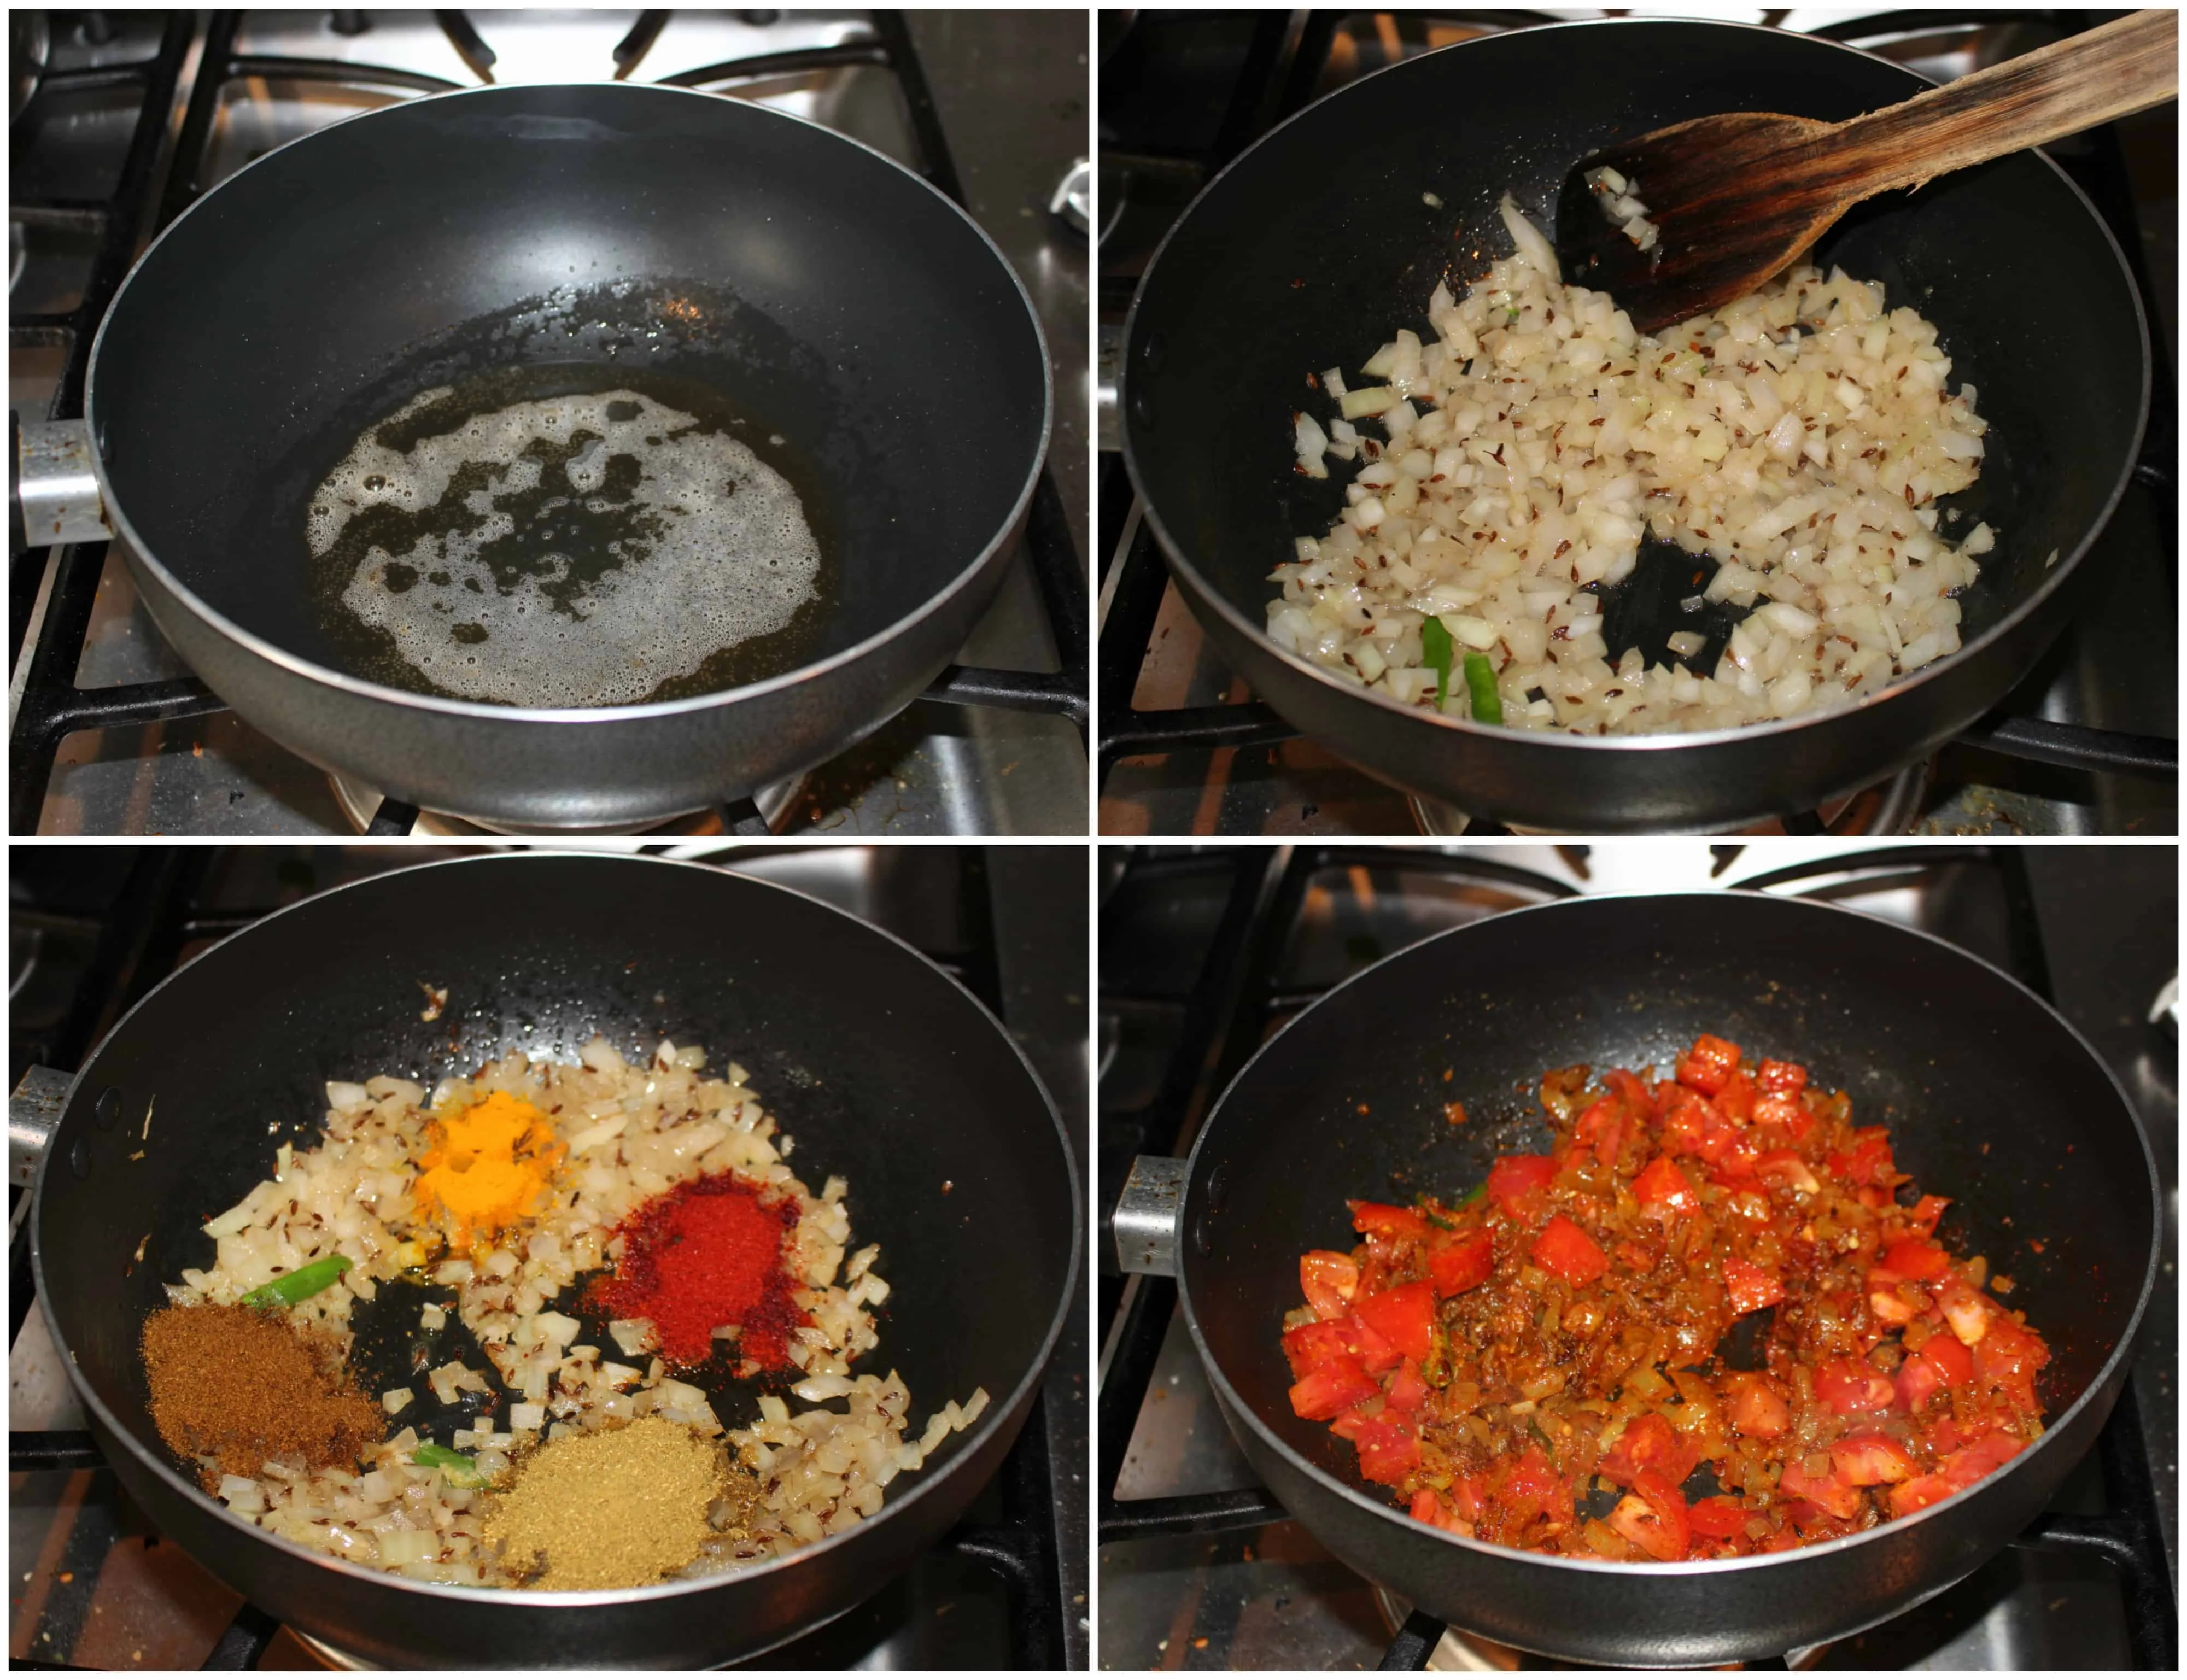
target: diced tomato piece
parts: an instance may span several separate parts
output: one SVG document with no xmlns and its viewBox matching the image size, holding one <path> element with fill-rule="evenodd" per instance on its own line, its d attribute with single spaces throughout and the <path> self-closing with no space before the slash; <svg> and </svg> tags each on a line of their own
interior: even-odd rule
<svg viewBox="0 0 2187 1680">
<path fill-rule="evenodd" d="M 1678 1082 L 1712 1096 L 1720 1091 L 1737 1070 L 1740 1055 L 1740 1047 L 1712 1035 L 1702 1034 L 1677 1067 Z"/>
<path fill-rule="evenodd" d="M 1385 1391 L 1389 1408 L 1407 1413 L 1415 1412 L 1424 1404 L 1430 1391 L 1414 1361 L 1407 1357 Z"/>
<path fill-rule="evenodd" d="M 1790 1405 L 1759 1373 L 1736 1373 L 1724 1378 L 1723 1386 L 1728 1401 L 1727 1413 L 1734 1429 L 1744 1436 L 1771 1440 L 1785 1434 L 1791 1424 Z"/>
<path fill-rule="evenodd" d="M 1605 1082 L 1624 1099 L 1629 1111 L 1635 1119 L 1651 1121 L 1656 1116 L 1656 1105 L 1653 1093 L 1646 1084 L 1629 1070 L 1620 1068 L 1611 1070 L 1605 1076 Z"/>
<path fill-rule="evenodd" d="M 1884 1127 L 1863 1128 L 1854 1134 L 1858 1141 L 1851 1155 L 1832 1154 L 1829 1158 L 1830 1169 L 1835 1177 L 1857 1186 L 1886 1188 L 1897 1180 L 1892 1151 Z"/>
<path fill-rule="evenodd" d="M 1334 1320 L 1348 1315 L 1350 1302 L 1358 1286 L 1359 1267 L 1350 1256 L 1327 1250 L 1310 1250 L 1301 1256 L 1300 1267 L 1301 1285 L 1307 1301 L 1321 1320 Z"/>
<path fill-rule="evenodd" d="M 1632 1188 L 1644 1215 L 1667 1224 L 1673 1216 L 1696 1211 L 1701 1205 L 1698 1192 L 1669 1155 L 1658 1155 L 1633 1178 Z"/>
<path fill-rule="evenodd" d="M 2004 1390 L 2026 1410 L 2037 1410 L 2034 1391 L 2035 1378 L 2049 1362 L 2049 1352 L 2045 1340 L 2001 1311 L 1992 1316 L 1985 1334 L 1971 1354 L 1972 1366 L 1982 1381 Z M 1936 1338 L 1932 1346 L 1948 1345 L 1965 1351 L 1954 1338 Z"/>
<path fill-rule="evenodd" d="M 1971 1348 L 1982 1340 L 1996 1312 L 1994 1304 L 1982 1292 L 1954 1278 L 1941 1284 L 1936 1290 L 1937 1302 L 1954 1336 Z"/>
<path fill-rule="evenodd" d="M 1897 1398 L 1892 1380 L 1871 1367 L 1849 1358 L 1828 1361 L 1817 1369 L 1813 1381 L 1817 1396 L 1835 1412 L 1847 1416 L 1889 1408 Z"/>
<path fill-rule="evenodd" d="M 1547 1191 L 1557 1175 L 1558 1162 L 1548 1156 L 1519 1155 L 1498 1158 L 1488 1175 L 1486 1186 L 1487 1196 L 1509 1214 L 1532 1222 L 1547 1211 Z"/>
<path fill-rule="evenodd" d="M 1341 1322 L 1316 1321 L 1284 1332 L 1282 1344 L 1295 1380 L 1336 1357 L 1356 1357 L 1352 1339 Z"/>
<path fill-rule="evenodd" d="M 1803 1103 L 1795 1097 L 1765 1094 L 1756 1098 L 1751 1116 L 1755 1126 L 1779 1129 L 1794 1143 L 1803 1141 L 1814 1125 L 1813 1117 Z"/>
<path fill-rule="evenodd" d="M 1765 1183 L 1785 1185 L 1802 1194 L 1812 1194 L 1819 1190 L 1820 1185 L 1803 1159 L 1796 1150 L 1787 1149 L 1764 1152 L 1754 1161 L 1754 1175 Z"/>
<path fill-rule="evenodd" d="M 1638 1475 L 1651 1471 L 1674 1484 L 1684 1481 L 1699 1462 L 1698 1451 L 1685 1442 L 1665 1418 L 1656 1413 L 1645 1413 L 1632 1419 L 1605 1454 L 1598 1469 L 1601 1475 L 1622 1486 L 1632 1486 Z"/>
<path fill-rule="evenodd" d="M 1363 1233 L 1385 1237 L 1395 1240 L 1419 1241 L 1433 1235 L 1435 1228 L 1417 1211 L 1397 1205 L 1352 1200 L 1346 1204 L 1352 1211 L 1354 1228 Z"/>
<path fill-rule="evenodd" d="M 1758 1067 L 1755 1082 L 1763 1092 L 1776 1097 L 1796 1098 L 1808 1083 L 1808 1070 L 1802 1065 L 1764 1059 Z"/>
<path fill-rule="evenodd" d="M 1607 1522 L 1620 1535 L 1660 1561 L 1674 1562 L 1684 1559 L 1690 1542 L 1690 1520 L 1686 1501 L 1677 1486 L 1653 1472 L 1642 1471 L 1634 1478 L 1632 1492 L 1618 1501 Z"/>
<path fill-rule="evenodd" d="M 1906 1481 L 1916 1473 L 1917 1464 L 1897 1441 L 1878 1434 L 1847 1437 L 1832 1444 L 1829 1450 L 1833 1468 L 1839 1479 L 1855 1487 Z"/>
<path fill-rule="evenodd" d="M 1477 1522 L 1487 1510 L 1489 1479 L 1486 1474 L 1455 1476 L 1448 1491 L 1449 1499 L 1459 1517 L 1470 1522 Z"/>
<path fill-rule="evenodd" d="M 1909 1222 L 1925 1237 L 1932 1237 L 1943 1211 L 1949 1205 L 1949 1199 L 1934 1195 L 1926 1194 L 1920 1197 L 1909 1215 Z"/>
<path fill-rule="evenodd" d="M 1524 1522 L 1538 1512 L 1567 1524 L 1573 1519 L 1573 1498 L 1569 1483 L 1556 1473 L 1538 1446 L 1529 1445 L 1518 1460 L 1504 1469 L 1498 1492 L 1498 1502 Z"/>
<path fill-rule="evenodd" d="M 1421 1282 L 1402 1285 L 1372 1295 L 1362 1295 L 1353 1301 L 1353 1314 L 1367 1327 L 1386 1339 L 1402 1356 L 1425 1361 L 1434 1352 L 1436 1323 L 1436 1298 L 1432 1284 Z"/>
<path fill-rule="evenodd" d="M 1892 1487 L 1890 1497 L 1892 1513 L 1895 1517 L 1904 1517 L 1949 1497 L 1955 1491 L 1944 1475 L 1939 1473 L 1931 1473 L 1912 1478 Z"/>
<path fill-rule="evenodd" d="M 1577 1148 L 1593 1146 L 1598 1162 L 1606 1168 L 1615 1166 L 1627 1121 L 1622 1104 L 1615 1098 L 1605 1098 L 1592 1104 L 1581 1115 L 1573 1129 L 1572 1142 Z"/>
<path fill-rule="evenodd" d="M 1712 1540 L 1727 1540 L 1742 1535 L 1749 1514 L 1735 1499 L 1720 1495 L 1702 1499 L 1689 1506 L 1688 1519 L 1693 1533 Z"/>
<path fill-rule="evenodd" d="M 1493 1232 L 1484 1228 L 1457 1233 L 1431 1249 L 1429 1258 L 1430 1272 L 1436 1295 L 1446 1297 L 1463 1293 L 1485 1283 L 1493 1275 L 1494 1262 Z"/>
<path fill-rule="evenodd" d="M 1355 1439 L 1360 1471 L 1366 1480 L 1395 1486 L 1420 1464 L 1420 1449 L 1418 1439 L 1404 1421 L 1386 1413 L 1371 1422 Z"/>
<path fill-rule="evenodd" d="M 1808 1500 L 1830 1515 L 1847 1520 L 1858 1515 L 1863 1497 L 1858 1488 L 1844 1481 L 1835 1471 L 1819 1477 L 1808 1475 L 1800 1458 L 1787 1462 L 1779 1479 L 1779 1492 L 1785 1497 Z"/>
<path fill-rule="evenodd" d="M 1583 1286 L 1599 1278 L 1609 1268 L 1607 1257 L 1588 1233 L 1564 1215 L 1556 1215 L 1546 1225 L 1532 1247 L 1532 1256 L 1535 1262 L 1575 1286 Z"/>
<path fill-rule="evenodd" d="M 1895 1386 L 1901 1403 L 1909 1411 L 1917 1411 L 1930 1396 L 1967 1381 L 1973 1376 L 1974 1361 L 1965 1346 L 1949 1335 L 1933 1336 L 1920 1352 L 1909 1357 L 1900 1367 Z"/>
<path fill-rule="evenodd" d="M 1727 1256 L 1722 1263 L 1722 1275 L 1734 1312 L 1742 1315 L 1776 1305 L 1785 1298 L 1781 1281 L 1770 1273 L 1736 1256 Z"/>
<path fill-rule="evenodd" d="M 1893 1514 L 1903 1517 L 1965 1489 L 2018 1454 L 2026 1444 L 2010 1434 L 1997 1431 L 1969 1447 L 1948 1455 L 1937 1473 L 1913 1478 L 1892 1489 Z"/>
<path fill-rule="evenodd" d="M 1734 1070 L 1712 1098 L 1719 1111 L 1735 1124 L 1744 1126 L 1751 1121 L 1756 1095 L 1755 1087 L 1743 1073 Z"/>
<path fill-rule="evenodd" d="M 1423 1487 L 1415 1492 L 1408 1513 L 1413 1520 L 1431 1525 L 1440 1526 L 1443 1513 L 1440 1502 L 1434 1489 Z"/>
<path fill-rule="evenodd" d="M 1912 1300 L 1902 1288 L 1909 1281 L 1887 1267 L 1874 1267 L 1867 1273 L 1866 1286 L 1870 1312 L 1879 1322 L 1890 1326 L 1902 1326 L 1925 1314 L 1927 1309 L 1927 1296 L 1917 1288 L 1911 1289 Z"/>
<path fill-rule="evenodd" d="M 1893 1244 L 1883 1252 L 1882 1266 L 1904 1278 L 1922 1281 L 1938 1280 L 1951 1274 L 1950 1258 L 1940 1246 L 1925 1239 L 1904 1239 Z"/>
<path fill-rule="evenodd" d="M 1355 1359 L 1341 1356 L 1314 1369 L 1290 1389 L 1290 1400 L 1296 1416 L 1311 1420 L 1328 1420 L 1342 1411 L 1380 1393 L 1380 1385 Z"/>
</svg>

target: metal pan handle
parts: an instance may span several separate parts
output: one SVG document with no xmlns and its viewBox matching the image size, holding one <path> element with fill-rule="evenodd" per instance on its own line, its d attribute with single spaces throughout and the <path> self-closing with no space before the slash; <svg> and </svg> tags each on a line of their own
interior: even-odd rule
<svg viewBox="0 0 2187 1680">
<path fill-rule="evenodd" d="M 14 552 L 20 540 L 32 548 L 107 540 L 112 537 L 94 464 L 94 452 L 87 421 L 81 419 L 30 423 L 11 414 L 11 430 L 15 435 L 10 499 L 10 550 Z"/>
<path fill-rule="evenodd" d="M 73 1078 L 64 1071 L 33 1065 L 26 1070 L 10 1097 L 8 1133 L 9 1177 L 14 1185 L 27 1188 L 34 1182 L 39 1164 L 61 1119 Z"/>
<path fill-rule="evenodd" d="M 1174 1277 L 1177 1272 L 1178 1243 L 1188 1165 L 1181 1159 L 1154 1156 L 1135 1157 L 1112 1219 L 1118 1263 L 1124 1273 Z"/>
</svg>

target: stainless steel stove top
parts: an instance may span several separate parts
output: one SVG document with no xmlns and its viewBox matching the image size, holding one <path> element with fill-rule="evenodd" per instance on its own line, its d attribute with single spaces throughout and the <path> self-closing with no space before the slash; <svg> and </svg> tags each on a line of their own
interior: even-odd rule
<svg viewBox="0 0 2187 1680">
<path fill-rule="evenodd" d="M 1086 254 L 1085 238 L 1048 211 L 1051 194 L 1083 149 L 1088 34 L 1082 14 L 926 12 L 908 19 L 971 212 L 1003 250 L 1032 295 L 1049 341 L 1057 397 L 1049 461 L 1078 557 L 1088 552 Z M 775 831 L 866 834 L 1083 833 L 1087 761 L 1077 729 L 1062 716 L 920 701 L 874 735 L 775 797 Z M 362 829 L 357 797 L 231 712 L 141 728 L 80 733 L 63 741 L 37 830 L 48 834 L 346 834 Z M 240 52 L 390 67 L 469 84 L 479 79 L 430 11 L 248 12 L 237 42 Z M 862 12 L 676 11 L 632 73 L 644 81 L 751 56 L 872 40 L 874 25 Z M 391 89 L 256 77 L 238 81 L 223 100 L 204 171 L 209 187 L 273 148 L 348 115 L 405 97 Z M 635 11 L 506 11 L 475 14 L 498 83 L 608 79 Z M 885 66 L 852 65 L 736 84 L 737 94 L 829 126 L 915 167 L 919 149 L 896 78 Z M 138 600 L 117 542 L 110 553 L 76 680 L 92 688 L 190 676 Z M 111 178 L 136 117 L 131 97 L 71 99 L 65 119 L 40 122 L 35 164 L 44 197 L 89 197 Z M 995 604 L 960 651 L 959 664 L 1054 671 L 1057 653 L 1032 569 L 1020 552 Z M 68 308 L 80 294 L 93 233 L 33 217 L 10 302 L 17 312 Z M 123 62 L 157 44 L 156 17 L 107 14 L 114 38 L 93 43 L 69 14 L 53 48 L 55 64 Z M 59 349 L 11 350 L 10 407 L 42 417 L 59 379 Z M 427 813 L 412 831 L 422 836 L 478 832 Z M 681 829 L 719 832 L 717 818 L 702 812 Z M 21 660 L 10 694 L 11 720 L 28 661 Z M 186 98 L 202 33 L 183 75 Z"/>
</svg>

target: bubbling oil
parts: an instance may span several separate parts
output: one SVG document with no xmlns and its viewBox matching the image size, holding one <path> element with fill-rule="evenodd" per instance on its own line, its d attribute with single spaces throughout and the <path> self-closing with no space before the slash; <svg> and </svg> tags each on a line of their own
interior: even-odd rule
<svg viewBox="0 0 2187 1680">
<path fill-rule="evenodd" d="M 365 431 L 308 497 L 304 530 L 322 609 L 339 643 L 362 649 L 361 674 L 467 699 L 532 708 L 614 705 L 709 691 L 792 668 L 809 655 L 824 603 L 823 546 L 774 438 L 717 412 L 637 370 L 588 365 L 514 368 L 421 391 Z"/>
</svg>

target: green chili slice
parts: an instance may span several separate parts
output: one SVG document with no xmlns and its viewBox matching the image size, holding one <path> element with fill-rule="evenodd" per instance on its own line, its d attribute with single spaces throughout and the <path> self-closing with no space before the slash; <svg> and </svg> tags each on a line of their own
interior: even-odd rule
<svg viewBox="0 0 2187 1680">
<path fill-rule="evenodd" d="M 1485 654 L 1469 652 L 1464 660 L 1465 674 L 1470 694 L 1472 716 L 1476 721 L 1500 726 L 1504 722 L 1503 707 L 1493 667 Z"/>
<path fill-rule="evenodd" d="M 355 1263 L 347 1257 L 337 1255 L 313 1261 L 241 1296 L 241 1305 L 261 1308 L 295 1305 L 330 1287 Z"/>
<path fill-rule="evenodd" d="M 1487 1188 L 1485 1183 L 1470 1192 L 1454 1205 L 1455 1209 L 1461 1210 L 1470 1207 L 1481 1202 L 1487 1196 Z"/>
<path fill-rule="evenodd" d="M 1437 705 L 1441 708 L 1448 698 L 1453 661 L 1453 643 L 1449 632 L 1436 616 L 1431 615 L 1423 622 L 1421 632 L 1424 662 L 1436 673 L 1438 678 Z"/>
<path fill-rule="evenodd" d="M 485 1486 L 492 1477 L 479 1472 L 473 1457 L 429 1442 L 418 1447 L 413 1453 L 413 1462 L 424 1466 L 440 1469 L 445 1473 L 451 1486 L 459 1487 Z"/>
</svg>

